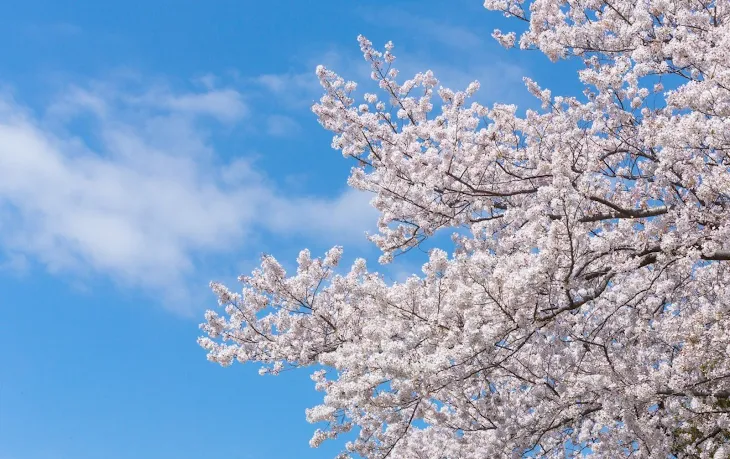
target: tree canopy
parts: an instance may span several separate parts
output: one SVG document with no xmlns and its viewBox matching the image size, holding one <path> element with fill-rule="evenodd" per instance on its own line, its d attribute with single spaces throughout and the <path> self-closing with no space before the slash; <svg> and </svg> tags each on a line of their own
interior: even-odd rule
<svg viewBox="0 0 730 459">
<path fill-rule="evenodd" d="M 356 84 L 321 66 L 316 72 L 325 93 L 313 110 L 323 127 L 335 133 L 332 146 L 355 161 L 348 184 L 375 194 L 372 203 L 379 211 L 378 233 L 369 237 L 381 250 L 384 264 L 444 230 L 453 232 L 453 246 L 431 250 L 423 270 L 402 282 L 388 282 L 357 259 L 349 270 L 337 268 L 343 251 L 337 246 L 319 259 L 302 250 L 296 273 L 289 274 L 269 255 L 250 276 L 241 276 L 242 292 L 211 284 L 225 312 L 208 311 L 200 342 L 211 360 L 227 366 L 234 361 L 262 363 L 262 372 L 275 374 L 285 368 L 316 366 L 311 378 L 324 395 L 322 404 L 307 411 L 308 420 L 328 425 L 314 433 L 311 446 L 353 431 L 341 457 L 432 459 L 523 457 L 730 457 L 730 15 L 728 0 L 487 0 L 484 6 L 525 24 L 520 33 L 495 31 L 493 35 L 503 46 L 543 52 L 551 60 L 578 59 L 582 94 L 558 97 L 528 78 L 524 82 L 543 107 L 520 114 L 514 105 L 485 106 L 473 100 L 479 82 L 458 91 L 442 88 L 432 71 L 402 79 L 395 67 L 392 43 L 379 50 L 363 36 L 358 41 L 379 89 L 376 93 L 357 94 Z"/>
</svg>

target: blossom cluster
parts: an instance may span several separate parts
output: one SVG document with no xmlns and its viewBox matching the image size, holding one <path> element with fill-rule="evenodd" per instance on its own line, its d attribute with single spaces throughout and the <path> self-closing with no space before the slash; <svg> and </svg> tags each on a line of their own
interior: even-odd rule
<svg viewBox="0 0 730 459">
<path fill-rule="evenodd" d="M 504 46 L 540 50 L 552 60 L 577 59 L 584 64 L 578 75 L 584 93 L 572 97 L 556 96 L 531 79 L 524 82 L 543 107 L 519 116 L 516 106 L 499 104 L 488 107 L 473 100 L 479 82 L 459 91 L 443 88 L 431 71 L 400 80 L 391 42 L 379 51 L 363 36 L 358 41 L 380 91 L 356 98 L 356 84 L 321 66 L 316 72 L 325 94 L 313 108 L 323 127 L 334 133 L 332 146 L 355 161 L 348 184 L 374 193 L 373 205 L 380 211 L 378 233 L 369 237 L 381 250 L 384 264 L 443 230 L 454 232 L 452 250 L 433 249 L 422 273 L 392 284 L 357 260 L 346 274 L 336 271 L 342 251 L 336 247 L 319 260 L 302 250 L 296 273 L 289 275 L 271 256 L 250 276 L 242 277 L 242 293 L 213 284 L 225 314 L 209 311 L 200 342 L 212 360 L 227 365 L 234 361 L 262 363 L 264 372 L 276 373 L 288 367 L 323 366 L 311 376 L 324 401 L 306 413 L 310 421 L 328 425 L 314 434 L 311 445 L 354 431 L 355 439 L 347 443 L 341 457 L 395 458 L 578 457 L 589 452 L 595 457 L 730 457 L 730 3 L 726 0 L 487 0 L 484 5 L 528 25 L 522 33 L 495 31 L 493 35 Z"/>
</svg>

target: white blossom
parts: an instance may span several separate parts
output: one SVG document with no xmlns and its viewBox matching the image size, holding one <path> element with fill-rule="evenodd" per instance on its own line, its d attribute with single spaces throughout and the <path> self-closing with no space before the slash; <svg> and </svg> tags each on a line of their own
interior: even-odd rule
<svg viewBox="0 0 730 459">
<path fill-rule="evenodd" d="M 727 0 L 582 0 L 487 0 L 484 6 L 530 24 L 518 38 L 514 32 L 493 34 L 502 44 L 540 51 L 552 60 L 575 59 L 584 64 L 577 77 L 586 88 L 576 97 L 557 96 L 527 78 L 526 85 L 544 108 L 517 116 L 517 106 L 496 104 L 490 108 L 472 100 L 477 83 L 463 91 L 443 88 L 430 70 L 399 82 L 391 42 L 380 52 L 364 36 L 357 39 L 380 92 L 366 94 L 360 106 L 351 97 L 356 85 L 320 65 L 316 72 L 325 93 L 313 110 L 324 128 L 334 132 L 333 146 L 355 162 L 348 184 L 374 193 L 373 205 L 380 213 L 378 233 L 370 236 L 387 263 L 440 232 L 453 231 L 454 246 L 432 250 L 421 274 L 392 284 L 357 260 L 346 274 L 337 274 L 342 251 L 336 246 L 321 259 L 300 253 L 297 272 L 289 275 L 273 257 L 263 257 L 261 267 L 243 278 L 240 294 L 212 283 L 225 313 L 207 312 L 201 342 L 211 360 L 227 366 L 234 361 L 257 362 L 272 374 L 294 367 L 317 366 L 312 377 L 324 400 L 307 412 L 308 420 L 328 424 L 313 436 L 311 445 L 355 431 L 340 457 L 439 458 L 578 457 L 590 450 L 594 457 L 728 457 L 730 442 L 730 4 Z"/>
</svg>

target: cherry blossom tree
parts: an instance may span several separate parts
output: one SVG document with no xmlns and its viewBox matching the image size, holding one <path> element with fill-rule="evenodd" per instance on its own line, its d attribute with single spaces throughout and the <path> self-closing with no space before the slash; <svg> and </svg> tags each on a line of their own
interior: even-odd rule
<svg viewBox="0 0 730 459">
<path fill-rule="evenodd" d="M 310 445 L 344 435 L 351 439 L 340 457 L 431 459 L 523 457 L 730 457 L 730 38 L 730 1 L 714 0 L 487 0 L 485 6 L 525 24 L 520 33 L 495 31 L 493 35 L 503 46 L 542 51 L 552 61 L 572 59 L 583 63 L 577 76 L 584 91 L 574 97 L 557 96 L 527 78 L 524 82 L 543 107 L 520 115 L 513 105 L 475 103 L 476 81 L 460 92 L 443 88 L 431 71 L 400 80 L 390 42 L 380 51 L 362 36 L 358 42 L 379 90 L 357 96 L 356 84 L 321 66 L 316 71 L 325 93 L 313 110 L 324 127 L 334 133 L 333 147 L 355 161 L 348 184 L 374 193 L 373 204 L 380 212 L 378 233 L 369 237 L 382 251 L 383 264 L 445 230 L 454 233 L 449 251 L 433 248 L 421 274 L 394 283 L 369 270 L 361 258 L 348 269 L 338 266 L 342 251 L 336 246 L 319 259 L 302 250 L 296 273 L 289 274 L 269 255 L 250 276 L 241 277 L 241 294 L 212 283 L 226 314 L 208 311 L 200 342 L 211 360 L 227 366 L 234 361 L 260 363 L 264 374 L 295 367 L 312 367 L 316 389 L 324 393 L 322 404 L 307 411 L 307 420 L 327 426 L 315 432 Z"/>
</svg>

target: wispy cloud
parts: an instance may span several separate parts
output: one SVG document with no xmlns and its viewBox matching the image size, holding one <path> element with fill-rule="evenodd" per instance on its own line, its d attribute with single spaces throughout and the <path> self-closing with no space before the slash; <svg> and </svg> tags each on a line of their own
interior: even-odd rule
<svg viewBox="0 0 730 459">
<path fill-rule="evenodd" d="M 217 88 L 213 86 L 206 86 L 203 92 L 176 92 L 167 85 L 157 83 L 148 87 L 129 92 L 112 83 L 95 82 L 88 88 L 70 86 L 47 108 L 52 116 L 72 117 L 84 112 L 89 112 L 103 119 L 109 110 L 116 110 L 115 114 L 119 114 L 118 108 L 122 108 L 137 114 L 141 111 L 148 115 L 154 112 L 165 115 L 197 117 L 210 117 L 222 122 L 231 122 L 236 121 L 248 114 L 248 108 L 241 93 L 237 90 L 230 88 Z"/>
<path fill-rule="evenodd" d="M 336 69 L 348 78 L 368 77 L 370 73 L 368 65 L 359 53 L 354 35 L 350 46 L 343 50 L 331 49 L 325 52 L 315 53 L 305 58 L 300 58 L 294 63 L 291 70 L 280 73 L 261 74 L 249 79 L 248 82 L 259 88 L 264 89 L 284 106 L 289 109 L 307 109 L 321 97 L 323 91 L 315 74 L 316 65 L 324 65 L 329 68 Z"/>
<path fill-rule="evenodd" d="M 363 10 L 363 16 L 371 23 L 392 28 L 404 29 L 412 32 L 421 39 L 442 44 L 452 48 L 465 49 L 474 49 L 483 45 L 483 37 L 464 26 L 450 24 L 441 19 L 436 19 L 418 15 L 397 8 L 389 7 L 383 8 Z"/>
<path fill-rule="evenodd" d="M 7 266 L 25 266 L 27 256 L 56 272 L 103 274 L 121 283 L 153 291 L 174 304 L 187 294 L 186 281 L 196 273 L 195 256 L 241 251 L 248 237 L 263 232 L 285 235 L 295 232 L 311 236 L 331 238 L 333 243 L 363 240 L 362 233 L 374 224 L 375 211 L 368 206 L 368 197 L 352 190 L 334 198 L 290 195 L 278 188 L 247 158 L 225 160 L 215 149 L 209 137 L 210 121 L 229 123 L 243 119 L 248 115 L 243 95 L 233 88 L 210 88 L 200 92 L 176 91 L 168 87 L 138 90 L 101 84 L 70 88 L 39 115 L 7 95 L 0 98 L 0 211 L 4 217 L 0 232 L 0 247 L 5 250 Z"/>
<path fill-rule="evenodd" d="M 254 81 L 260 84 L 275 94 L 282 94 L 289 91 L 299 91 L 312 92 L 320 90 L 316 79 L 313 77 L 313 73 L 298 73 L 288 72 L 280 74 L 264 74 L 254 78 Z"/>
<path fill-rule="evenodd" d="M 295 135 L 301 131 L 301 127 L 298 122 L 289 116 L 281 115 L 272 115 L 267 118 L 267 133 L 272 136 L 283 137 Z"/>
<path fill-rule="evenodd" d="M 247 108 L 243 102 L 243 97 L 238 91 L 231 89 L 212 89 L 202 93 L 175 94 L 167 91 L 152 92 L 145 94 L 141 101 L 152 107 L 170 110 L 172 112 L 182 113 L 194 115 L 207 115 L 223 121 L 234 121 L 246 114 Z"/>
<path fill-rule="evenodd" d="M 295 108 L 306 108 L 317 100 L 320 92 L 319 84 L 313 72 L 314 66 L 310 72 L 304 69 L 300 72 L 291 71 L 278 74 L 263 74 L 255 77 L 251 80 L 255 84 L 266 90 L 286 105 Z"/>
<path fill-rule="evenodd" d="M 0 273 L 17 277 L 21 277 L 27 274 L 30 269 L 30 263 L 27 257 L 21 253 L 7 253 L 0 261 Z"/>
</svg>

